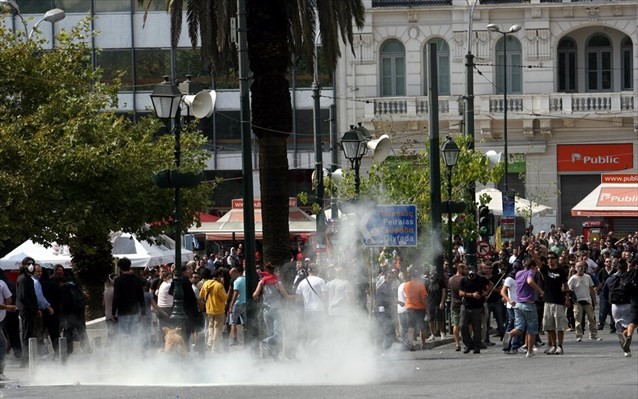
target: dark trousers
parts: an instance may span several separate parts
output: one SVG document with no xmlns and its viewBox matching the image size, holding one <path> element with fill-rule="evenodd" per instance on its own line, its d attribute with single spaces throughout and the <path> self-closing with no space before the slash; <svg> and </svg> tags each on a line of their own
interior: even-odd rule
<svg viewBox="0 0 638 399">
<path fill-rule="evenodd" d="M 8 342 L 9 349 L 12 349 L 16 358 L 20 358 L 22 355 L 22 346 L 20 332 L 20 322 L 19 317 L 17 312 L 7 312 L 5 317 L 3 330 L 6 338 Z"/>
<path fill-rule="evenodd" d="M 474 309 L 467 309 L 464 305 L 461 309 L 461 319 L 460 323 L 462 340 L 465 346 L 468 348 L 476 350 L 480 350 L 481 346 L 482 320 L 483 311 L 482 307 Z"/>
<path fill-rule="evenodd" d="M 488 302 L 488 320 L 487 325 L 489 329 L 490 323 L 490 313 L 494 316 L 497 326 L 497 331 L 501 339 L 503 338 L 505 330 L 506 316 L 506 310 L 505 305 L 500 301 L 495 302 Z M 486 341 L 489 341 L 489 330 L 486 336 Z"/>
<path fill-rule="evenodd" d="M 55 313 L 51 315 L 45 310 L 43 310 L 43 316 L 42 323 L 43 331 L 46 330 L 51 341 L 52 346 L 55 354 L 58 355 L 59 346 L 60 328 L 60 324 L 59 315 Z"/>
<path fill-rule="evenodd" d="M 22 364 L 24 365 L 28 363 L 29 355 L 28 356 L 29 340 L 31 338 L 35 338 L 36 336 L 35 328 L 36 322 L 36 311 L 20 311 L 20 317 L 22 321 L 22 348 L 24 348 L 25 352 L 22 357 Z"/>
<path fill-rule="evenodd" d="M 90 348 L 88 342 L 88 338 L 85 321 L 83 316 L 71 314 L 64 315 L 64 333 L 67 345 L 67 354 L 72 354 L 73 350 L 74 333 L 79 339 L 81 347 L 85 352 L 90 352 Z"/>
<path fill-rule="evenodd" d="M 599 310 L 598 327 L 603 328 L 606 320 L 609 315 L 610 318 L 610 330 L 615 330 L 615 322 L 611 310 L 611 304 L 604 295 L 600 294 L 599 297 Z"/>
<path fill-rule="evenodd" d="M 389 349 L 394 341 L 395 337 L 395 332 L 393 320 L 393 316 L 387 312 L 376 312 L 375 315 L 377 322 L 377 344 L 381 349 L 385 350 Z"/>
</svg>

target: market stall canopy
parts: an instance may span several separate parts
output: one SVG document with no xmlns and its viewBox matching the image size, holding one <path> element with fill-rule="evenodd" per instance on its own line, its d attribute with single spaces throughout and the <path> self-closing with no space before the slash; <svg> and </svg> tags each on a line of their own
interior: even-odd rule
<svg viewBox="0 0 638 399">
<path fill-rule="evenodd" d="M 152 244 L 144 240 L 140 241 L 134 234 L 118 232 L 111 234 L 112 254 L 116 258 L 128 257 L 131 261 L 133 267 L 145 267 L 174 262 L 174 254 L 175 242 L 169 236 L 161 235 L 152 238 Z M 61 264 L 66 268 L 71 268 L 71 254 L 68 246 L 54 243 L 49 247 L 35 243 L 31 240 L 27 240 L 4 257 L 0 259 L 0 268 L 7 270 L 20 269 L 22 259 L 28 256 L 32 257 L 41 265 L 51 264 L 52 265 Z M 193 260 L 193 252 L 182 248 L 182 261 Z"/>
<path fill-rule="evenodd" d="M 192 234 L 206 234 L 206 240 L 216 241 L 231 240 L 241 240 L 244 236 L 244 228 L 243 199 L 234 199 L 232 202 L 232 209 L 215 222 L 202 222 L 200 227 L 193 226 L 187 231 Z M 289 198 L 289 231 L 291 235 L 306 233 L 312 233 L 316 231 L 316 221 L 309 215 L 301 209 L 297 207 L 297 202 L 296 198 Z M 263 239 L 263 226 L 261 210 L 261 200 L 254 200 L 254 207 L 255 233 L 255 239 Z"/>
<path fill-rule="evenodd" d="M 601 175 L 601 184 L 576 205 L 571 209 L 571 216 L 600 217 L 638 217 L 638 171 L 634 168 L 633 170 L 619 173 L 610 173 Z"/>
<path fill-rule="evenodd" d="M 552 212 L 552 208 L 548 206 L 516 196 L 515 199 L 515 210 L 516 216 L 523 217 L 529 217 L 530 211 L 532 216 L 538 217 L 546 215 Z M 495 216 L 502 216 L 503 212 L 502 196 L 502 192 L 495 188 L 486 188 L 477 192 L 475 199 L 478 204 L 480 201 L 480 197 L 484 194 L 490 195 L 491 200 L 484 205 L 487 205 Z"/>
<path fill-rule="evenodd" d="M 28 256 L 34 258 L 36 262 L 42 265 L 50 264 L 52 265 L 61 264 L 66 268 L 71 268 L 71 255 L 69 251 L 69 247 L 64 245 L 62 246 L 54 243 L 48 248 L 31 240 L 27 240 L 10 252 L 0 260 L 0 267 L 4 270 L 16 270 L 20 268 L 22 260 Z"/>
<path fill-rule="evenodd" d="M 111 241 L 113 246 L 112 255 L 118 258 L 126 257 L 130 259 L 133 267 L 147 267 L 158 266 L 162 264 L 175 262 L 175 244 L 174 240 L 167 236 L 162 234 L 151 238 L 151 242 L 144 240 L 139 240 L 134 234 L 118 232 L 111 235 Z M 182 262 L 188 261 L 193 259 L 193 252 L 181 247 L 181 258 Z"/>
</svg>

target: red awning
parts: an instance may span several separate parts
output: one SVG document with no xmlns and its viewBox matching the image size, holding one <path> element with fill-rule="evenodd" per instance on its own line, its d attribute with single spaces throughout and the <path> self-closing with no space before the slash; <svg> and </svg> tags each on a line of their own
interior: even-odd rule
<svg viewBox="0 0 638 399">
<path fill-rule="evenodd" d="M 610 217 L 638 217 L 638 184 L 608 184 L 602 183 L 573 208 L 571 212 L 572 216 L 587 216 Z"/>
</svg>

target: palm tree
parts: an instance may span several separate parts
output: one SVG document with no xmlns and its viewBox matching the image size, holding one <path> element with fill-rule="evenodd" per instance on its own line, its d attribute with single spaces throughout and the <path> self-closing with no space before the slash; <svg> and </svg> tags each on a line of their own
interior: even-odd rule
<svg viewBox="0 0 638 399">
<path fill-rule="evenodd" d="M 363 27 L 365 8 L 361 0 L 246 0 L 247 35 L 249 64 L 252 75 L 251 94 L 252 128 L 259 142 L 259 163 L 264 241 L 263 246 L 263 259 L 279 265 L 289 259 L 287 138 L 292 128 L 292 112 L 289 84 L 286 73 L 294 54 L 301 57 L 312 67 L 314 50 L 316 23 L 318 18 L 323 52 L 329 70 L 333 70 L 340 55 L 340 40 L 352 46 L 353 22 L 359 28 Z M 230 18 L 237 14 L 237 0 L 168 0 L 168 9 L 171 15 L 171 30 L 172 46 L 176 46 L 181 33 L 182 18 L 184 7 L 187 11 L 188 33 L 194 47 L 201 36 L 201 59 L 215 71 L 224 71 L 227 61 L 233 58 L 229 34 L 230 30 Z M 151 0 L 137 0 L 141 4 L 148 4 Z"/>
</svg>

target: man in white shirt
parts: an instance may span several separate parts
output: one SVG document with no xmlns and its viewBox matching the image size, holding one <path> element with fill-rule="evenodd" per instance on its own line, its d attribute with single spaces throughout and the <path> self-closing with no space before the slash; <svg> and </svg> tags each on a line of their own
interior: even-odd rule
<svg viewBox="0 0 638 399">
<path fill-rule="evenodd" d="M 324 323 L 323 323 L 326 311 L 325 302 L 328 298 L 327 297 L 328 288 L 324 280 L 317 276 L 317 268 L 315 264 L 308 265 L 308 274 L 298 285 L 295 293 L 303 298 L 304 308 L 304 327 L 308 344 L 320 336 L 320 330 Z"/>
</svg>

